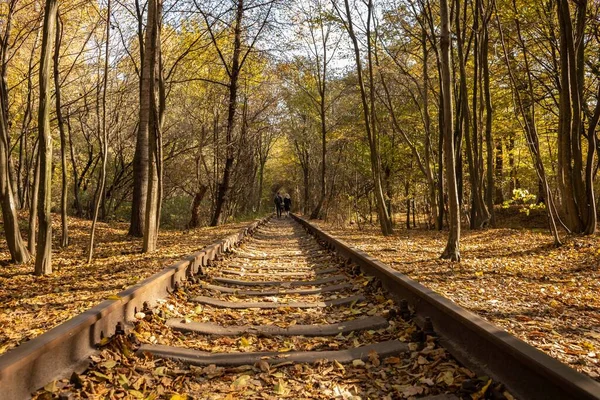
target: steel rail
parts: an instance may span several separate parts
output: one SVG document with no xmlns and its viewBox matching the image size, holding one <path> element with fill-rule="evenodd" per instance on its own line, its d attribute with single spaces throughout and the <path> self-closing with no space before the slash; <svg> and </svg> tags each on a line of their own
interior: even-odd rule
<svg viewBox="0 0 600 400">
<path fill-rule="evenodd" d="M 332 236 L 313 224 L 295 215 L 291 216 L 340 257 L 359 266 L 364 273 L 378 278 L 391 296 L 398 301 L 407 300 L 416 316 L 416 322 L 422 326 L 426 318 L 430 319 L 442 345 L 456 358 L 470 368 L 483 373 L 504 384 L 512 394 L 521 399 L 571 399 L 575 400 L 600 399 L 600 384 L 587 376 L 580 373 L 453 302 L 411 279 L 364 252 Z"/>
<path fill-rule="evenodd" d="M 104 337 L 110 336 L 123 327 L 127 321 L 131 321 L 137 311 L 141 311 L 146 306 L 153 307 L 157 299 L 164 298 L 183 280 L 196 274 L 213 260 L 230 249 L 269 220 L 270 216 L 254 222 L 239 232 L 217 241 L 173 264 L 148 278 L 117 294 L 118 299 L 104 301 L 92 308 L 72 318 L 64 323 L 0 356 L 0 398 L 14 400 L 31 398 L 33 392 L 54 380 L 68 377 L 74 371 L 80 372 L 86 369 L 89 363 L 89 356 L 97 351 L 96 345 Z"/>
</svg>

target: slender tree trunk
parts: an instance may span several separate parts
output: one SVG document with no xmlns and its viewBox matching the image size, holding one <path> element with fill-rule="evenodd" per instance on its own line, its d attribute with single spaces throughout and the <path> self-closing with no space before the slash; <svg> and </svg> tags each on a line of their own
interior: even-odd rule
<svg viewBox="0 0 600 400">
<path fill-rule="evenodd" d="M 62 38 L 62 23 L 57 16 L 57 26 L 55 39 L 54 58 L 54 75 L 55 97 L 56 111 L 57 119 L 60 135 L 61 157 L 61 173 L 62 177 L 61 196 L 61 247 L 67 247 L 69 243 L 68 223 L 67 219 L 68 201 L 68 182 L 66 137 L 65 126 L 61 105 L 61 95 L 59 67 L 60 49 Z"/>
<path fill-rule="evenodd" d="M 466 145 L 472 201 L 471 218 L 471 229 L 479 229 L 485 226 L 489 221 L 489 217 L 483 200 L 481 188 L 479 184 L 480 180 L 478 164 L 478 132 L 477 103 L 478 80 L 477 75 L 479 69 L 478 54 L 474 56 L 474 66 L 475 76 L 473 80 L 473 134 L 471 137 L 470 120 L 471 115 L 469 108 L 467 82 L 467 75 L 465 65 L 465 58 L 463 52 L 464 43 L 461 31 L 460 12 L 460 0 L 456 0 L 455 15 L 456 35 L 458 39 L 457 48 L 458 51 L 457 60 L 459 66 L 460 86 L 460 102 L 462 122 L 463 134 Z M 474 17 L 474 30 L 478 30 L 478 21 L 479 17 L 477 13 Z M 477 53 L 478 41 L 476 32 L 475 37 L 475 53 Z"/>
<path fill-rule="evenodd" d="M 323 66 L 322 75 L 320 78 L 319 89 L 320 99 L 319 110 L 321 134 L 321 175 L 320 179 L 321 189 L 320 197 L 318 202 L 310 217 L 312 220 L 320 217 L 322 212 L 322 208 L 326 198 L 326 165 L 327 143 L 326 108 L 327 73 L 327 47 L 324 42 L 323 47 L 324 52 L 323 59 Z M 316 68 L 321 68 L 318 64 Z"/>
<path fill-rule="evenodd" d="M 238 83 L 240 71 L 241 39 L 242 22 L 244 10 L 244 0 L 237 0 L 237 4 L 236 19 L 234 31 L 234 45 L 231 69 L 230 72 L 228 114 L 226 132 L 226 159 L 223 174 L 223 179 L 219 185 L 214 213 L 210 225 L 215 226 L 222 224 L 222 215 L 230 190 L 230 181 L 234 163 L 233 134 L 237 108 L 237 99 Z"/>
<path fill-rule="evenodd" d="M 71 164 L 72 164 L 73 182 L 74 201 L 74 205 L 75 211 L 77 216 L 81 218 L 83 214 L 83 210 L 79 194 L 79 186 L 78 184 L 79 180 L 75 155 L 75 151 L 72 139 L 73 133 L 70 121 L 70 117 L 67 112 L 66 124 L 67 125 L 69 144 Z"/>
<path fill-rule="evenodd" d="M 187 225 L 188 229 L 193 229 L 199 227 L 199 211 L 201 203 L 207 191 L 208 187 L 207 185 L 201 185 L 198 192 L 195 193 L 192 204 L 191 211 L 191 215 L 190 220 Z"/>
<path fill-rule="evenodd" d="M 150 77 L 148 94 L 150 106 L 149 121 L 148 125 L 149 151 L 148 174 L 149 178 L 146 205 L 146 211 L 143 242 L 143 252 L 152 252 L 156 250 L 157 244 L 161 202 L 161 162 L 162 158 L 161 149 L 161 119 L 164 100 L 160 81 L 158 89 L 156 82 L 162 80 L 160 56 L 160 34 L 162 14 L 162 0 L 150 0 L 148 7 L 148 17 L 145 56 L 146 63 L 144 67 L 149 71 Z M 156 94 L 158 90 L 161 104 L 157 104 Z"/>
<path fill-rule="evenodd" d="M 148 126 L 150 107 L 150 99 L 148 92 L 150 83 L 149 78 L 149 72 L 145 66 L 145 59 L 143 29 L 142 10 L 138 1 L 136 0 L 136 11 L 138 23 L 138 40 L 139 44 L 141 65 L 140 70 L 140 84 L 139 101 L 140 105 L 138 126 L 136 140 L 136 146 L 133 163 L 133 187 L 132 204 L 130 224 L 128 235 L 136 237 L 142 237 L 144 233 L 144 223 L 146 215 L 146 202 L 148 186 L 148 164 L 149 160 L 148 149 L 149 149 Z"/>
<path fill-rule="evenodd" d="M 34 254 L 36 250 L 37 228 L 37 221 L 39 194 L 39 179 L 40 173 L 39 154 L 39 150 L 34 147 L 33 151 L 34 155 L 32 160 L 33 166 L 33 180 L 31 192 L 31 198 L 28 233 L 28 249 L 31 254 Z"/>
<path fill-rule="evenodd" d="M 490 84 L 489 61 L 489 39 L 488 24 L 489 18 L 484 15 L 483 38 L 481 55 L 482 61 L 483 87 L 486 113 L 485 126 L 486 156 L 487 156 L 486 169 L 487 174 L 486 179 L 485 201 L 490 217 L 490 225 L 496 226 L 496 221 L 494 209 L 494 195 L 495 191 L 494 168 L 494 144 L 492 134 L 493 108 L 492 106 Z"/>
<path fill-rule="evenodd" d="M 52 237 L 51 214 L 52 143 L 52 139 L 49 115 L 50 109 L 50 102 L 49 77 L 50 73 L 53 39 L 55 34 L 57 15 L 57 0 L 46 0 L 42 40 L 41 59 L 39 75 L 39 83 L 40 93 L 38 119 L 39 141 L 39 174 L 38 233 L 35 268 L 36 275 L 48 274 L 52 273 L 51 257 Z"/>
<path fill-rule="evenodd" d="M 1 70 L 0 75 L 0 203 L 2 211 L 4 230 L 8 248 L 11 255 L 11 261 L 18 263 L 25 263 L 30 259 L 30 255 L 22 239 L 19 229 L 17 211 L 17 205 L 15 202 L 13 187 L 11 180 L 10 144 L 8 126 L 8 95 L 7 72 L 7 51 L 9 47 L 9 37 L 11 30 L 13 13 L 16 2 L 10 2 L 8 13 L 5 17 L 4 22 L 5 35 L 0 40 Z"/>
<path fill-rule="evenodd" d="M 428 185 L 429 200 L 430 206 L 430 212 L 428 225 L 430 226 L 434 225 L 439 229 L 437 222 L 438 206 L 436 192 L 436 188 L 433 170 L 431 166 L 432 161 L 431 150 L 431 124 L 429 108 L 429 92 L 428 87 L 429 83 L 428 60 L 427 36 L 424 27 L 422 30 L 421 42 L 423 54 L 423 76 L 422 89 L 423 111 L 423 117 L 425 132 L 425 158 L 424 162 L 426 170 L 426 177 Z"/>
<path fill-rule="evenodd" d="M 504 201 L 504 195 L 502 190 L 503 174 L 504 174 L 503 170 L 504 162 L 503 143 L 502 139 L 498 137 L 496 144 L 496 150 L 495 154 L 496 158 L 495 165 L 495 204 L 502 204 Z"/>
<path fill-rule="evenodd" d="M 28 179 L 27 178 L 29 171 L 27 160 L 27 145 L 30 125 L 32 117 L 33 99 L 33 78 L 36 50 L 40 35 L 42 29 L 38 29 L 32 47 L 30 55 L 27 78 L 27 97 L 23 119 L 20 139 L 19 162 L 19 166 L 17 172 L 17 186 L 19 201 L 22 208 L 27 207 L 28 203 L 28 199 L 26 195 Z M 22 177 L 24 173 L 26 177 Z M 43 19 L 40 23 L 43 24 Z M 25 163 L 25 169 L 23 167 Z"/>
<path fill-rule="evenodd" d="M 103 201 L 106 181 L 106 174 L 108 151 L 108 136 L 106 110 L 106 101 L 108 77 L 109 53 L 110 44 L 111 16 L 111 0 L 108 0 L 107 6 L 106 27 L 106 36 L 105 53 L 103 77 L 102 88 L 102 131 L 97 133 L 101 147 L 101 164 L 100 179 L 96 196 L 89 242 L 87 252 L 87 264 L 91 263 L 94 252 L 94 244 L 95 234 L 100 206 Z"/>
<path fill-rule="evenodd" d="M 521 92 L 518 88 L 517 81 L 513 72 L 509 58 L 499 17 L 496 9 L 496 19 L 506 65 L 508 69 L 509 76 L 514 92 L 517 111 L 521 116 L 526 137 L 526 141 L 539 179 L 543 182 L 547 201 L 546 208 L 548 218 L 551 232 L 556 246 L 561 244 L 555 220 L 555 208 L 547 179 L 543 162 L 537 144 L 539 142 L 537 132 L 534 108 L 534 101 L 533 86 L 528 55 L 525 48 L 521 33 L 519 20 L 515 18 L 515 23 L 524 61 L 525 67 L 528 90 L 526 94 L 527 100 L 523 100 Z M 511 145 L 510 152 L 514 147 L 514 139 L 511 138 Z M 515 1 L 513 0 L 513 6 L 515 11 L 517 10 Z"/>
<path fill-rule="evenodd" d="M 448 0 L 440 0 L 441 27 L 440 46 L 442 74 L 441 88 L 442 96 L 442 104 L 444 119 L 441 128 L 444 138 L 444 151 L 445 159 L 446 181 L 448 189 L 450 226 L 447 245 L 441 257 L 453 261 L 460 261 L 459 243 L 460 241 L 460 215 L 458 193 L 456 181 L 455 156 L 453 134 L 453 116 L 452 93 L 450 45 L 450 19 L 448 7 Z"/>
<path fill-rule="evenodd" d="M 264 182 L 264 173 L 265 165 L 266 161 L 260 160 L 259 170 L 259 174 L 258 181 L 259 179 L 258 197 L 257 208 L 257 212 L 260 212 L 262 208 L 262 198 Z"/>
<path fill-rule="evenodd" d="M 375 125 L 375 121 L 371 121 L 372 115 L 369 104 L 369 99 L 363 77 L 363 70 L 359 44 L 354 29 L 350 8 L 349 1 L 345 0 L 346 20 L 346 28 L 352 41 L 353 45 L 359 87 L 360 89 L 365 125 L 370 151 L 371 171 L 375 186 L 374 193 L 379 221 L 382 233 L 387 236 L 392 234 L 391 223 L 385 203 L 382 186 L 378 151 L 377 147 L 376 132 L 372 129 Z M 371 51 L 370 25 L 372 16 L 372 1 L 369 0 L 368 7 L 367 26 L 368 53 L 369 51 L 369 74 L 371 86 L 370 90 L 374 93 L 372 74 Z"/>
<path fill-rule="evenodd" d="M 444 140 L 444 133 L 442 128 L 444 123 L 443 109 L 441 106 L 443 103 L 443 93 L 440 93 L 440 110 L 438 114 L 438 120 L 440 128 L 438 144 L 438 163 L 437 190 L 439 209 L 436 224 L 437 229 L 441 231 L 444 225 L 444 212 L 445 208 L 444 193 L 444 147 L 445 149 Z M 440 79 L 441 77 L 441 70 L 440 72 Z"/>
</svg>

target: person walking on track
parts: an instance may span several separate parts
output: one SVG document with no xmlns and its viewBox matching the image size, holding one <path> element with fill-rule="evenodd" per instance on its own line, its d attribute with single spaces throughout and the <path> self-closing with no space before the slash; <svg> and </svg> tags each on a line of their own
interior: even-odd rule
<svg viewBox="0 0 600 400">
<path fill-rule="evenodd" d="M 287 192 L 284 196 L 283 201 L 285 216 L 288 217 L 291 207 L 292 202 L 289 194 Z"/>
<path fill-rule="evenodd" d="M 280 218 L 282 214 L 283 202 L 284 202 L 282 197 L 280 193 L 278 191 L 274 199 L 274 202 L 276 207 L 277 217 Z"/>
</svg>

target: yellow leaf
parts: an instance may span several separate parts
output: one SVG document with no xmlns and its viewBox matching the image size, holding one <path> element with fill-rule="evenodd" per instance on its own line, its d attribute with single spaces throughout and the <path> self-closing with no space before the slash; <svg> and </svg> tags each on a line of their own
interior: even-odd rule
<svg viewBox="0 0 600 400">
<path fill-rule="evenodd" d="M 232 387 L 235 389 L 240 389 L 246 386 L 247 386 L 249 379 L 250 381 L 250 376 L 248 375 L 241 375 L 232 383 Z"/>
<path fill-rule="evenodd" d="M 274 392 L 279 395 L 285 395 L 288 391 L 288 390 L 284 381 L 280 379 L 279 379 L 277 384 L 274 387 Z"/>
<path fill-rule="evenodd" d="M 117 295 L 111 295 L 106 298 L 109 300 L 121 300 L 121 298 Z"/>
<path fill-rule="evenodd" d="M 170 400 L 187 400 L 187 395 L 173 394 L 170 398 Z"/>
<path fill-rule="evenodd" d="M 47 392 L 53 393 L 58 390 L 56 383 L 56 381 L 52 381 L 44 386 L 44 390 L 48 391 Z"/>
<path fill-rule="evenodd" d="M 104 346 L 108 344 L 110 342 L 111 338 L 109 337 L 104 337 L 104 339 L 103 337 L 99 343 L 99 346 Z"/>
<path fill-rule="evenodd" d="M 129 394 L 137 399 L 145 399 L 145 398 L 144 394 L 136 390 L 131 390 L 130 389 Z"/>
<path fill-rule="evenodd" d="M 487 383 L 477 392 L 472 394 L 471 395 L 472 400 L 479 400 L 484 398 L 487 390 L 491 384 L 492 380 L 490 378 Z"/>
<path fill-rule="evenodd" d="M 250 346 L 250 342 L 246 337 L 242 337 L 240 340 L 240 347 L 248 347 Z"/>
<path fill-rule="evenodd" d="M 354 367 L 365 366 L 365 363 L 360 359 L 354 359 L 352 363 Z"/>
<path fill-rule="evenodd" d="M 108 369 L 111 369 L 117 365 L 116 361 L 112 360 L 108 360 L 99 365 L 101 366 Z"/>
</svg>

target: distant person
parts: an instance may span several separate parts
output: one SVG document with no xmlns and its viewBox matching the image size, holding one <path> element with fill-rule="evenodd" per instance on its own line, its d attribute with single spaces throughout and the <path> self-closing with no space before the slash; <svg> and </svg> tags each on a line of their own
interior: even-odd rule
<svg viewBox="0 0 600 400">
<path fill-rule="evenodd" d="M 275 195 L 274 202 L 276 207 L 277 217 L 280 218 L 282 214 L 282 210 L 284 201 L 280 193 L 281 192 L 277 192 L 276 197 Z"/>
<path fill-rule="evenodd" d="M 288 218 L 291 207 L 292 201 L 289 194 L 286 193 L 284 196 L 283 201 L 285 216 Z"/>
</svg>

